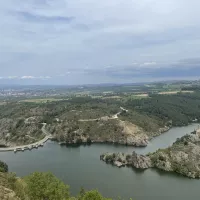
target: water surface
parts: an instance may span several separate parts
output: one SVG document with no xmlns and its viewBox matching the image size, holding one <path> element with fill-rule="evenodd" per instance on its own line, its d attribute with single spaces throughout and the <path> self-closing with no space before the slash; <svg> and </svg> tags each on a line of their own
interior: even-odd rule
<svg viewBox="0 0 200 200">
<path fill-rule="evenodd" d="M 96 188 L 106 196 L 115 198 L 119 195 L 125 199 L 127 199 L 131 197 L 136 200 L 164 200 L 168 199 L 177 200 L 190 200 L 200 199 L 200 180 L 194 180 L 172 173 L 161 172 L 153 169 L 144 170 L 136 170 L 128 167 L 120 168 L 110 165 L 108 165 L 99 159 L 100 154 L 106 152 L 123 152 L 125 153 L 135 151 L 138 153 L 144 154 L 155 151 L 159 148 L 164 148 L 172 144 L 177 138 L 189 133 L 195 129 L 198 126 L 194 124 L 186 127 L 174 128 L 158 137 L 152 140 L 148 147 L 142 148 L 127 147 L 120 145 L 94 144 L 90 146 L 70 147 L 61 147 L 56 143 L 51 141 L 47 142 L 43 148 L 35 149 L 31 151 L 19 152 L 15 154 L 12 152 L 8 152 L 0 153 L 0 159 L 6 162 L 9 166 L 9 170 L 17 173 L 18 176 L 25 176 L 35 171 L 50 171 L 52 172 L 66 183 L 70 185 L 72 194 L 76 194 L 82 186 L 87 189 L 94 189 Z"/>
</svg>

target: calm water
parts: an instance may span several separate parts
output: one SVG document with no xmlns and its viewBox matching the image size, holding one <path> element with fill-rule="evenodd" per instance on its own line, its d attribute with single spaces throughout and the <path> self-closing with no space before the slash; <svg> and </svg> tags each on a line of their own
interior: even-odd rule
<svg viewBox="0 0 200 200">
<path fill-rule="evenodd" d="M 57 143 L 51 141 L 45 144 L 45 146 L 36 150 L 21 152 L 15 154 L 12 152 L 0 153 L 0 159 L 6 162 L 9 166 L 10 171 L 16 172 L 18 176 L 24 176 L 35 171 L 51 171 L 58 177 L 71 186 L 71 193 L 76 194 L 82 186 L 87 189 L 93 189 L 98 188 L 98 190 L 108 197 L 115 197 L 120 196 L 126 199 L 131 197 L 135 200 L 167 200 L 165 199 L 181 200 L 185 199 L 190 200 L 200 199 L 200 180 L 193 180 L 171 173 L 167 173 L 151 169 L 143 171 L 125 167 L 120 169 L 111 165 L 108 165 L 99 159 L 100 154 L 104 152 L 131 152 L 134 150 L 139 153 L 143 154 L 157 150 L 157 149 L 166 147 L 173 143 L 177 138 L 189 133 L 195 129 L 198 125 L 190 125 L 190 126 L 178 128 L 174 128 L 151 141 L 150 146 L 143 148 L 138 148 L 101 144 L 96 144 L 89 146 L 83 146 L 75 148 L 68 148 L 59 146 Z"/>
</svg>

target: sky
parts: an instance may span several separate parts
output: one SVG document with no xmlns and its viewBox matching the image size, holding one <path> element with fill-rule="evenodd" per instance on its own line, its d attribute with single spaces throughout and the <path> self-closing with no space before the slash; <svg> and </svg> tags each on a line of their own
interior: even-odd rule
<svg viewBox="0 0 200 200">
<path fill-rule="evenodd" d="M 103 0 L 99 1 L 91 0 L 0 0 L 0 84 L 84 84 L 142 82 L 162 80 L 199 79 L 200 75 L 200 0 Z"/>
</svg>

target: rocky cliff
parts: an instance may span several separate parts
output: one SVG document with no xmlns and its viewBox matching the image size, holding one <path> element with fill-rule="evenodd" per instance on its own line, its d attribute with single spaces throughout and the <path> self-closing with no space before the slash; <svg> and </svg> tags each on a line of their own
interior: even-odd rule
<svg viewBox="0 0 200 200">
<path fill-rule="evenodd" d="M 106 153 L 101 155 L 100 158 L 102 160 L 108 163 L 112 163 L 112 164 L 117 166 L 119 167 L 127 165 L 137 168 L 144 169 L 148 169 L 146 168 L 152 167 L 152 163 L 151 159 L 147 156 L 142 155 L 138 155 L 134 152 L 131 154 L 133 155 L 121 153 Z"/>
<path fill-rule="evenodd" d="M 110 153 L 102 154 L 100 157 L 101 160 L 111 163 L 117 166 L 125 165 L 129 165 L 135 168 L 145 169 L 153 167 L 159 169 L 166 171 L 176 172 L 185 176 L 192 178 L 200 178 L 200 131 L 196 131 L 194 134 L 186 135 L 181 138 L 177 139 L 177 141 L 171 146 L 165 149 L 160 149 L 153 153 L 150 153 L 146 155 L 139 155 L 134 152 L 133 151 L 132 155 L 127 154 L 127 155 L 121 153 L 117 153 L 112 154 Z"/>
</svg>

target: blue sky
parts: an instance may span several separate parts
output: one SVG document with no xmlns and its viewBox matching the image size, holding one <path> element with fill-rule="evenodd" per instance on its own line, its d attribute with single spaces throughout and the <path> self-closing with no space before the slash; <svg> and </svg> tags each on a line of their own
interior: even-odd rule
<svg viewBox="0 0 200 200">
<path fill-rule="evenodd" d="M 194 79 L 199 78 L 200 72 L 200 0 L 103 0 L 99 1 L 89 0 L 3 0 L 0 3 L 0 83 L 35 84 L 70 84 L 131 82 L 178 79 Z"/>
</svg>

